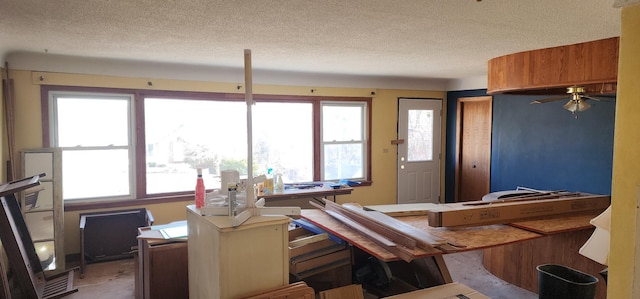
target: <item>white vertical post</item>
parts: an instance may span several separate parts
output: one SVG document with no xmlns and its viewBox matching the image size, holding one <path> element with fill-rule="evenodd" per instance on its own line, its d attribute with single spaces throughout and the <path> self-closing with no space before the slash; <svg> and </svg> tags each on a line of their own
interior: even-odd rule
<svg viewBox="0 0 640 299">
<path fill-rule="evenodd" d="M 247 164 L 248 162 L 247 171 L 246 198 L 246 207 L 250 209 L 255 207 L 255 198 L 253 178 L 253 161 L 252 138 L 252 107 L 253 103 L 252 86 L 252 76 L 251 53 L 251 49 L 245 49 L 244 54 L 245 87 L 245 99 L 247 107 L 247 144 L 248 148 Z"/>
</svg>

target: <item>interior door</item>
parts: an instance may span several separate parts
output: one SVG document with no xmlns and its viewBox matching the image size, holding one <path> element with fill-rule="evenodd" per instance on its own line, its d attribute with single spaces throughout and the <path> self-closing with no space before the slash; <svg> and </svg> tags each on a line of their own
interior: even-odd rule
<svg viewBox="0 0 640 299">
<path fill-rule="evenodd" d="M 455 201 L 466 201 L 481 200 L 482 196 L 490 192 L 490 170 L 492 122 L 492 96 L 478 97 L 458 98 L 457 125 L 457 150 L 456 179 L 455 185 L 456 189 L 455 196 Z"/>
<path fill-rule="evenodd" d="M 438 203 L 440 195 L 440 163 L 441 141 L 441 120 L 442 100 L 436 99 L 399 99 L 398 124 L 397 171 L 398 175 L 397 190 L 397 200 L 398 204 L 409 203 Z"/>
</svg>

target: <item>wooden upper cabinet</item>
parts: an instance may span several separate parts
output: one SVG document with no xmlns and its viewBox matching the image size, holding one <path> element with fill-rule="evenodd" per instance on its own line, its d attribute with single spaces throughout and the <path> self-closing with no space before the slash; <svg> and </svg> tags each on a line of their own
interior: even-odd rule
<svg viewBox="0 0 640 299">
<path fill-rule="evenodd" d="M 585 87 L 587 93 L 616 93 L 618 61 L 619 37 L 605 39 L 582 43 L 516 53 L 494 58 L 488 62 L 488 94 L 512 93 L 529 94 L 548 94 L 565 93 L 568 86 L 580 86 Z"/>
</svg>

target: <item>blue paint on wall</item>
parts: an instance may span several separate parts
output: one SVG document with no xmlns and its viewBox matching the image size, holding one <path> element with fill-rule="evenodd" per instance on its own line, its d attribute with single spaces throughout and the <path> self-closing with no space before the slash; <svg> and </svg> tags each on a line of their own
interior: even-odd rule
<svg viewBox="0 0 640 299">
<path fill-rule="evenodd" d="M 546 98 L 546 96 L 493 95 L 492 155 L 491 170 L 491 191 L 509 190 L 521 186 L 549 190 L 561 190 L 577 191 L 601 194 L 610 194 L 613 152 L 613 139 L 615 116 L 615 102 L 602 102 L 588 101 L 593 106 L 589 110 L 577 113 L 578 119 L 562 107 L 567 100 L 556 101 L 544 104 L 530 105 L 531 100 Z M 447 126 L 446 141 L 445 198 L 448 203 L 454 200 L 455 177 L 455 140 L 457 101 L 458 97 L 479 96 L 486 95 L 486 90 L 447 92 Z"/>
<path fill-rule="evenodd" d="M 492 161 L 491 191 L 507 190 L 522 186 L 547 190 L 560 190 L 577 191 L 601 194 L 610 194 L 613 152 L 613 141 L 615 114 L 615 103 L 589 101 L 591 109 L 576 114 L 578 118 L 562 107 L 568 100 L 555 101 L 550 103 L 530 105 L 531 101 L 545 97 L 498 95 L 494 97 L 493 114 Z"/>
<path fill-rule="evenodd" d="M 457 111 L 457 106 L 458 98 L 467 97 L 486 96 L 486 90 L 482 89 L 483 90 L 475 90 L 453 91 L 447 92 L 447 109 L 446 126 L 447 130 L 446 134 L 445 167 L 445 202 L 453 202 L 455 197 L 455 184 L 456 146 L 456 133 Z"/>
</svg>

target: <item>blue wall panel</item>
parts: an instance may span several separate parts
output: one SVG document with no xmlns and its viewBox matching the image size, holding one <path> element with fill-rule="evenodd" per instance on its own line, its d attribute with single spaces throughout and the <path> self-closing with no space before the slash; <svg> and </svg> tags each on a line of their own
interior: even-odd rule
<svg viewBox="0 0 640 299">
<path fill-rule="evenodd" d="M 610 194 L 613 151 L 613 138 L 615 114 L 615 103 L 589 101 L 593 108 L 579 113 L 577 119 L 561 106 L 568 100 L 534 105 L 529 104 L 532 100 L 545 98 L 545 96 L 494 95 L 493 100 L 493 111 L 491 181 L 491 191 L 509 190 L 521 186 L 549 190 L 560 190 L 577 191 L 601 194 Z M 445 199 L 449 202 L 453 201 L 454 194 L 455 164 L 455 116 L 457 108 L 457 98 L 462 97 L 484 95 L 485 90 L 448 92 L 447 139 L 446 182 Z"/>
</svg>

